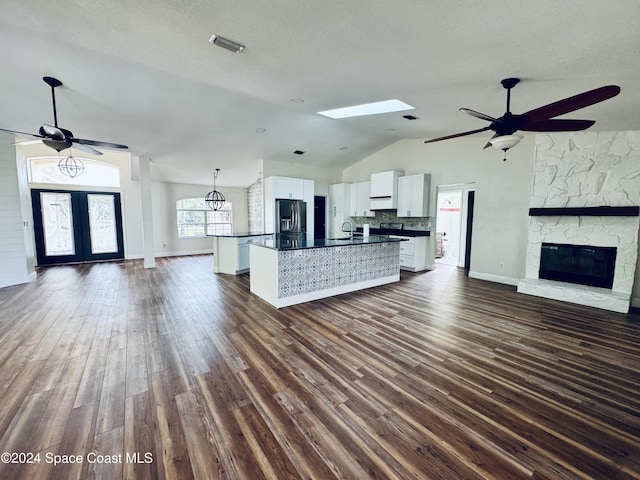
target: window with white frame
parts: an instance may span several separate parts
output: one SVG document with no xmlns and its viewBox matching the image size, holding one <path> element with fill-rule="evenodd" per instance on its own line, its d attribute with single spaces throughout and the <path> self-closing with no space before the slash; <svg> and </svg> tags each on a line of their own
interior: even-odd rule
<svg viewBox="0 0 640 480">
<path fill-rule="evenodd" d="M 63 174 L 59 169 L 58 164 L 63 157 L 59 156 L 47 156 L 43 157 L 30 157 L 28 160 L 28 181 L 34 183 L 68 185 L 96 186 L 101 187 L 120 187 L 120 171 L 119 166 L 95 160 L 77 157 L 84 165 L 84 172 L 80 175 L 73 178 Z"/>
<path fill-rule="evenodd" d="M 189 198 L 176 201 L 178 238 L 193 238 L 204 237 L 208 235 L 231 235 L 233 230 L 232 221 L 232 207 L 231 203 L 227 201 L 222 209 L 215 211 L 210 209 L 205 202 L 204 198 Z"/>
</svg>

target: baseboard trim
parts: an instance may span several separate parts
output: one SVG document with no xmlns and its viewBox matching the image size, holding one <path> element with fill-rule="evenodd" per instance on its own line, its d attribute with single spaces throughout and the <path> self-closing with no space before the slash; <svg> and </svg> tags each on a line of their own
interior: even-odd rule
<svg viewBox="0 0 640 480">
<path fill-rule="evenodd" d="M 472 278 L 489 281 L 491 282 L 517 286 L 520 279 L 511 277 L 489 274 L 473 271 L 469 271 L 468 277 Z"/>
<path fill-rule="evenodd" d="M 0 283 L 0 288 L 2 288 L 28 283 L 31 281 L 30 275 L 27 274 L 19 276 L 13 277 L 7 279 L 3 279 Z"/>
<path fill-rule="evenodd" d="M 194 255 L 213 254 L 213 249 L 206 249 L 204 250 L 183 251 L 169 252 L 159 252 L 155 253 L 155 258 L 165 257 L 184 256 Z M 125 257 L 126 260 L 138 260 L 144 258 L 144 254 L 132 254 Z"/>
</svg>

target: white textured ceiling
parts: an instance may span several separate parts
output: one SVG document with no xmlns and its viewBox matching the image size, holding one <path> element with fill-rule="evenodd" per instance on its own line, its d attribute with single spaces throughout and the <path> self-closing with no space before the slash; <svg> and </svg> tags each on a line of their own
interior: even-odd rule
<svg viewBox="0 0 640 480">
<path fill-rule="evenodd" d="M 79 137 L 128 144 L 132 153 L 152 158 L 156 178 L 209 185 L 214 168 L 222 168 L 218 185 L 247 186 L 257 178 L 261 158 L 320 166 L 346 166 L 402 138 L 428 138 L 484 127 L 486 123 L 457 111 L 461 106 L 499 117 L 505 110 L 505 93 L 498 81 L 515 75 L 523 80 L 512 92 L 512 112 L 519 113 L 602 85 L 617 84 L 623 89 L 618 97 L 567 116 L 597 120 L 593 130 L 640 130 L 640 9 L 637 0 L 607 2 L 600 0 L 475 1 L 387 0 L 116 0 L 53 1 L 49 0 L 4 0 L 0 17 L 0 127 L 35 133 L 42 123 L 52 123 L 49 87 L 40 78 L 47 75 L 59 78 L 65 85 L 57 90 L 59 124 Z M 420 120 L 404 120 L 404 112 L 332 121 L 316 114 L 319 110 L 396 98 L 417 107 L 412 113 Z M 235 54 L 207 43 L 213 32 L 246 45 L 244 52 Z M 490 134 L 478 135 L 479 150 Z M 302 157 L 291 153 L 298 149 L 306 152 Z"/>
</svg>

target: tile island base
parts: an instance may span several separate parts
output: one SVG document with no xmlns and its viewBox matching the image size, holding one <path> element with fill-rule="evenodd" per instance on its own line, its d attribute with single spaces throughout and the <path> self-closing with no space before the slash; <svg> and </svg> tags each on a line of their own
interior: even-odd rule
<svg viewBox="0 0 640 480">
<path fill-rule="evenodd" d="M 282 250 L 266 247 L 260 244 L 251 244 L 250 251 L 251 274 L 250 279 L 250 291 L 277 308 L 288 306 L 399 281 L 399 242 L 384 238 L 379 241 L 358 241 L 331 246 Z"/>
</svg>

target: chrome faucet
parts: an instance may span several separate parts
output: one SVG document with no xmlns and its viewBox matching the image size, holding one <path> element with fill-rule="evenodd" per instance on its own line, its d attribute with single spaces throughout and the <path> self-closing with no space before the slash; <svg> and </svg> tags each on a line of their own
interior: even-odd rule
<svg viewBox="0 0 640 480">
<path fill-rule="evenodd" d="M 341 231 L 344 232 L 345 232 L 344 227 L 345 224 L 349 224 L 350 229 L 349 230 L 349 234 L 350 232 L 349 238 L 353 238 L 353 223 L 350 221 L 344 221 L 341 227 Z"/>
</svg>

